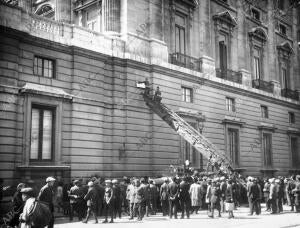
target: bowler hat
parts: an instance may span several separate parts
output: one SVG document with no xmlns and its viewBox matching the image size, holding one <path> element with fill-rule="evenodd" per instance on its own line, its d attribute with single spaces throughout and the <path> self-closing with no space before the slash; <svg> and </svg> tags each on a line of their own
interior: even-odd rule
<svg viewBox="0 0 300 228">
<path fill-rule="evenodd" d="M 20 192 L 25 194 L 29 194 L 33 192 L 33 189 L 30 187 L 25 187 L 27 188 L 22 188 Z"/>
<path fill-rule="evenodd" d="M 49 182 L 56 181 L 56 179 L 52 177 L 47 177 L 46 182 L 48 183 Z"/>
</svg>

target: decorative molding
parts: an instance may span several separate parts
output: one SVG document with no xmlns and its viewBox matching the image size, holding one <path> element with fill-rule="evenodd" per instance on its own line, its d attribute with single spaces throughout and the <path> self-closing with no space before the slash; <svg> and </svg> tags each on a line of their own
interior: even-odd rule
<svg viewBox="0 0 300 228">
<path fill-rule="evenodd" d="M 300 129 L 296 128 L 289 127 L 287 131 L 287 134 L 291 134 L 300 135 Z"/>
<path fill-rule="evenodd" d="M 226 116 L 225 117 L 222 121 L 223 124 L 231 124 L 238 125 L 242 126 L 246 124 L 245 122 L 241 121 L 241 119 L 236 117 Z"/>
<path fill-rule="evenodd" d="M 268 36 L 266 31 L 260 26 L 252 28 L 248 34 L 249 34 L 250 40 L 252 43 L 254 38 L 255 39 L 262 42 L 263 44 L 268 40 Z"/>
<path fill-rule="evenodd" d="M 67 165 L 19 165 L 21 166 L 17 166 L 16 168 L 21 171 L 32 170 L 45 170 L 49 171 L 56 170 L 70 170 L 71 168 L 71 166 Z"/>
<path fill-rule="evenodd" d="M 261 122 L 259 126 L 258 125 L 258 129 L 262 130 L 266 130 L 273 131 L 274 132 L 277 128 L 273 125 L 275 124 L 264 123 L 266 122 Z"/>
</svg>

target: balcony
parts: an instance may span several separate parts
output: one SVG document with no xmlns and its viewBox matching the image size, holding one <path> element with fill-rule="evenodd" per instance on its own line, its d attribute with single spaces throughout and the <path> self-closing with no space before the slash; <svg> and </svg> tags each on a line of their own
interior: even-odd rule
<svg viewBox="0 0 300 228">
<path fill-rule="evenodd" d="M 265 91 L 271 93 L 273 93 L 274 89 L 274 85 L 270 82 L 264 81 L 260 79 L 256 79 L 252 81 L 252 87 L 257 89 Z"/>
<path fill-rule="evenodd" d="M 296 91 L 286 88 L 284 89 L 282 89 L 281 92 L 281 96 L 292 99 L 297 100 L 299 100 L 299 93 Z"/>
<path fill-rule="evenodd" d="M 216 77 L 220 78 L 237 83 L 242 84 L 242 74 L 238 72 L 233 71 L 228 69 L 216 69 Z"/>
<path fill-rule="evenodd" d="M 174 53 L 170 54 L 170 60 L 169 58 L 170 63 L 186 68 L 196 71 L 201 72 L 201 62 L 199 59 L 180 53 L 176 52 L 178 53 Z"/>
</svg>

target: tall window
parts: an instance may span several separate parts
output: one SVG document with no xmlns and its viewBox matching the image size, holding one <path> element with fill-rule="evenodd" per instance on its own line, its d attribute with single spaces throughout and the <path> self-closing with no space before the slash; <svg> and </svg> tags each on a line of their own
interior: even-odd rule
<svg viewBox="0 0 300 228">
<path fill-rule="evenodd" d="M 285 7 L 284 2 L 286 0 L 278 0 L 278 9 L 283 10 L 284 10 Z"/>
<path fill-rule="evenodd" d="M 272 135 L 269 133 L 263 133 L 262 136 L 263 147 L 263 151 L 264 163 L 263 161 L 264 167 L 269 168 L 267 167 L 271 168 L 273 166 L 272 159 Z"/>
<path fill-rule="evenodd" d="M 290 140 L 291 157 L 292 165 L 293 168 L 299 167 L 300 163 L 300 161 L 298 149 L 298 141 L 297 137 L 291 137 Z"/>
<path fill-rule="evenodd" d="M 268 111 L 268 107 L 267 106 L 263 106 L 262 104 L 261 109 L 261 117 L 264 118 L 269 118 Z"/>
<path fill-rule="evenodd" d="M 198 153 L 196 149 L 189 143 L 185 140 L 184 141 L 184 161 L 187 160 L 189 160 L 191 165 L 197 168 L 203 168 L 203 158 L 201 154 L 198 155 Z M 197 123 L 193 122 L 189 122 L 189 123 L 193 128 L 197 130 Z"/>
<path fill-rule="evenodd" d="M 52 153 L 54 141 L 54 109 L 48 107 L 33 105 L 31 115 L 31 133 L 30 156 L 30 160 L 43 161 L 52 160 Z"/>
<path fill-rule="evenodd" d="M 228 150 L 231 160 L 235 166 L 239 166 L 239 133 L 238 129 L 228 128 L 228 138 L 227 147 L 229 151 Z"/>
<path fill-rule="evenodd" d="M 251 14 L 252 18 L 257 19 L 255 20 L 260 20 L 260 12 L 257 10 L 253 8 L 251 10 Z"/>
<path fill-rule="evenodd" d="M 221 35 L 220 37 L 219 46 L 219 52 L 220 68 L 221 72 L 225 72 L 227 69 L 227 50 L 226 37 Z"/>
<path fill-rule="evenodd" d="M 185 54 L 186 52 L 186 20 L 185 16 L 177 14 L 176 13 L 175 26 L 175 52 L 180 52 L 178 53 Z"/>
<path fill-rule="evenodd" d="M 233 98 L 226 97 L 226 110 L 230 112 L 234 112 L 236 111 L 235 106 L 235 99 Z"/>
<path fill-rule="evenodd" d="M 35 56 L 34 59 L 34 74 L 40 76 L 54 78 L 54 60 L 44 58 Z"/>
<path fill-rule="evenodd" d="M 281 71 L 282 89 L 288 89 L 289 87 L 289 79 L 287 66 L 286 61 L 283 61 L 281 64 Z"/>
<path fill-rule="evenodd" d="M 254 79 L 261 79 L 261 65 L 260 50 L 256 48 L 254 48 L 253 57 L 253 62 L 254 66 L 253 64 L 254 74 Z"/>
<path fill-rule="evenodd" d="M 286 26 L 285 26 L 281 24 L 279 24 L 279 33 L 285 36 L 287 35 L 287 31 Z"/>
<path fill-rule="evenodd" d="M 193 101 L 193 93 L 191 88 L 183 87 L 182 88 L 182 101 L 192 103 Z"/>
</svg>

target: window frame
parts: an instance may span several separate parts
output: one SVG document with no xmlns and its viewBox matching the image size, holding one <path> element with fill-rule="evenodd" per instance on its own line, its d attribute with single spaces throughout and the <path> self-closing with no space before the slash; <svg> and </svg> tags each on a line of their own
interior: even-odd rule
<svg viewBox="0 0 300 228">
<path fill-rule="evenodd" d="M 31 140 L 32 126 L 32 110 L 34 109 L 38 109 L 39 111 L 39 118 L 40 116 L 39 123 L 39 128 L 38 147 L 38 158 L 36 159 L 32 159 L 31 156 L 31 143 L 30 141 L 29 150 L 29 161 L 32 162 L 50 162 L 54 161 L 54 157 L 55 139 L 55 129 L 56 115 L 55 117 L 56 109 L 55 111 L 56 108 L 52 106 L 48 106 L 39 104 L 33 103 L 31 107 L 31 113 L 30 132 L 30 138 Z M 43 121 L 44 121 L 43 117 L 42 119 L 44 110 L 47 110 L 52 112 L 52 118 L 51 137 L 51 158 L 49 159 L 44 159 L 42 158 L 43 154 L 42 148 L 43 144 L 43 130 L 41 130 L 43 126 Z"/>
<path fill-rule="evenodd" d="M 300 167 L 299 163 L 300 161 L 300 155 L 298 151 L 299 151 L 299 144 L 298 137 L 294 135 L 291 135 L 289 138 L 290 151 L 291 161 L 291 166 L 292 168 L 296 168 Z M 296 139 L 296 147 L 294 151 L 293 146 L 292 140 L 295 139 Z M 295 160 L 295 156 L 296 154 L 296 159 Z M 295 151 L 296 153 L 295 155 L 294 153 Z M 298 167 L 297 165 L 298 163 Z"/>
<path fill-rule="evenodd" d="M 181 101 L 184 102 L 189 103 L 193 103 L 193 98 L 194 100 L 193 93 L 193 88 L 188 87 L 184 86 L 181 86 L 181 97 L 182 97 Z M 190 101 L 187 101 L 187 95 L 186 91 L 189 90 L 190 92 Z"/>
<path fill-rule="evenodd" d="M 287 27 L 281 23 L 279 23 L 278 28 L 279 33 L 283 36 L 287 36 Z"/>
<path fill-rule="evenodd" d="M 228 126 L 226 132 L 227 142 L 226 140 L 227 153 L 229 156 L 232 162 L 234 167 L 239 167 L 240 165 L 240 129 L 236 127 L 230 126 Z M 236 151 L 233 151 L 236 153 L 232 154 L 231 148 L 231 144 L 230 146 L 231 141 L 230 132 L 235 133 L 236 133 L 236 137 L 235 148 Z"/>
<path fill-rule="evenodd" d="M 295 113 L 293 112 L 288 112 L 289 118 L 289 123 L 291 124 L 295 124 L 296 120 L 295 117 Z"/>
<path fill-rule="evenodd" d="M 251 18 L 258 21 L 261 21 L 261 12 L 255 8 L 251 8 L 250 13 L 251 11 Z M 258 14 L 258 18 L 256 17 Z"/>
<path fill-rule="evenodd" d="M 56 77 L 56 60 L 52 58 L 42 56 L 38 55 L 34 55 L 33 62 L 33 75 L 35 75 L 41 77 L 53 79 L 57 78 Z M 44 72 L 45 68 L 44 66 L 46 60 L 52 63 L 52 76 L 45 76 Z M 39 68 L 40 68 L 37 62 L 37 66 L 36 63 L 36 58 L 37 60 L 42 60 L 42 65 L 41 70 L 42 68 L 42 74 L 39 74 Z M 49 71 L 49 68 L 48 69 Z"/>
<path fill-rule="evenodd" d="M 261 112 L 261 117 L 264 119 L 269 119 L 269 111 L 268 106 L 264 105 L 262 105 L 260 106 Z"/>
<path fill-rule="evenodd" d="M 234 113 L 236 112 L 236 103 L 235 98 L 229 97 L 225 97 L 225 105 L 226 111 Z M 230 100 L 231 102 L 229 102 Z M 229 104 L 231 103 L 231 105 Z"/>
<path fill-rule="evenodd" d="M 272 143 L 273 136 L 271 132 L 266 131 L 262 131 L 261 134 L 261 147 L 263 156 L 262 157 L 262 163 L 264 168 L 273 168 L 274 164 L 273 157 L 273 141 Z M 269 139 L 270 146 L 269 150 L 270 152 L 269 157 L 270 155 L 269 161 L 270 159 L 270 164 L 267 164 L 266 158 L 267 159 L 266 153 L 268 153 L 265 149 L 265 135 L 268 135 Z"/>
</svg>

